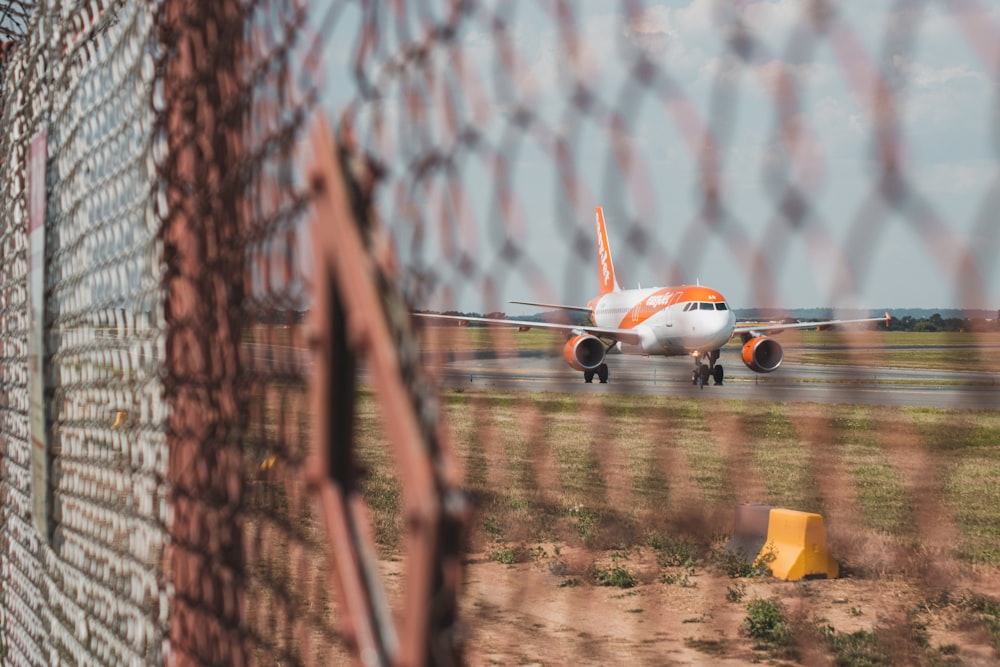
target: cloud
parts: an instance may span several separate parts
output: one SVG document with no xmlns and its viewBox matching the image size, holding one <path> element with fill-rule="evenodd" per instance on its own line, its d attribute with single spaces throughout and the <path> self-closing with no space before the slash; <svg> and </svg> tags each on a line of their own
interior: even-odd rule
<svg viewBox="0 0 1000 667">
<path fill-rule="evenodd" d="M 944 196 L 961 195 L 975 195 L 983 193 L 996 179 L 997 168 L 994 160 L 984 159 L 967 161 L 926 164 L 918 169 L 915 175 L 917 181 L 921 184 L 924 191 L 932 191 Z"/>
<path fill-rule="evenodd" d="M 910 85 L 921 88 L 944 86 L 955 84 L 970 83 L 975 85 L 988 86 L 990 82 L 984 71 L 973 67 L 968 61 L 941 66 L 936 66 L 906 58 L 900 55 L 892 57 L 892 63 L 896 71 L 900 72 Z"/>
</svg>

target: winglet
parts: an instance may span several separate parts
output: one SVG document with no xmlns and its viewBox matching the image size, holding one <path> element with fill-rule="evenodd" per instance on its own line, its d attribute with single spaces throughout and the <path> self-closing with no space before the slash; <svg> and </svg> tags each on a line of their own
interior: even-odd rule
<svg viewBox="0 0 1000 667">
<path fill-rule="evenodd" d="M 887 330 L 889 328 L 892 317 L 888 311 L 885 311 L 885 326 Z"/>
<path fill-rule="evenodd" d="M 599 294 L 603 295 L 615 291 L 622 291 L 615 274 L 602 207 L 598 206 L 595 210 L 596 214 L 596 231 L 599 289 Z"/>
</svg>

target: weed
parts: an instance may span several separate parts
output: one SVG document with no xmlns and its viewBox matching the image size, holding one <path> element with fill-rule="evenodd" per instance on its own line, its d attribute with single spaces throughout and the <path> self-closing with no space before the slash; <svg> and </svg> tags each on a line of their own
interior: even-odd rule
<svg viewBox="0 0 1000 667">
<path fill-rule="evenodd" d="M 695 546 L 686 539 L 654 533 L 646 537 L 646 543 L 657 552 L 658 563 L 663 567 L 692 567 L 697 561 Z"/>
<path fill-rule="evenodd" d="M 530 553 L 523 547 L 520 546 L 516 547 L 504 547 L 495 549 L 491 554 L 491 558 L 500 564 L 511 565 L 530 560 Z"/>
<path fill-rule="evenodd" d="M 861 630 L 851 633 L 844 633 L 838 632 L 831 626 L 827 625 L 820 629 L 820 633 L 827 641 L 836 659 L 836 664 L 842 667 L 870 667 L 887 666 L 893 664 L 890 653 L 880 642 L 877 630 Z"/>
<path fill-rule="evenodd" d="M 747 615 L 743 623 L 743 627 L 748 636 L 756 642 L 758 648 L 782 647 L 790 644 L 791 636 L 782 608 L 779 602 L 772 600 L 766 600 L 757 598 L 751 601 L 747 606 Z"/>
<path fill-rule="evenodd" d="M 686 567 L 673 572 L 663 574 L 661 577 L 662 582 L 669 585 L 678 585 L 684 588 L 692 588 L 697 587 L 697 582 L 690 580 L 694 573 L 694 567 Z"/>
<path fill-rule="evenodd" d="M 596 535 L 600 521 L 600 517 L 597 511 L 581 505 L 576 505 L 569 510 L 571 516 L 574 521 L 575 528 L 580 538 L 586 542 L 592 541 Z"/>
<path fill-rule="evenodd" d="M 739 555 L 733 552 L 722 550 L 715 553 L 715 562 L 725 574 L 731 578 L 743 578 L 749 576 L 751 564 Z"/>
<path fill-rule="evenodd" d="M 595 564 L 593 568 L 593 577 L 597 584 L 602 586 L 623 588 L 632 588 L 638 583 L 636 578 L 623 566 L 615 562 L 610 568 L 603 568 Z"/>
<path fill-rule="evenodd" d="M 928 652 L 927 657 L 927 663 L 928 667 L 961 667 L 964 663 L 958 655 L 959 647 L 955 644 L 947 644 Z"/>
<path fill-rule="evenodd" d="M 594 572 L 594 579 L 602 586 L 613 586 L 617 588 L 631 588 L 637 584 L 636 580 L 632 573 L 622 567 L 617 566 L 606 569 L 596 568 Z"/>
<path fill-rule="evenodd" d="M 498 549 L 493 554 L 493 559 L 502 564 L 507 565 L 514 565 L 517 561 L 517 554 L 515 549 L 510 548 Z"/>
<path fill-rule="evenodd" d="M 751 576 L 758 577 L 770 576 L 772 572 L 770 566 L 777 558 L 777 552 L 774 543 L 770 542 L 763 548 L 758 556 L 752 564 L 752 572 Z"/>
<path fill-rule="evenodd" d="M 927 663 L 928 667 L 961 667 L 965 664 L 958 655 L 959 649 L 958 644 L 947 644 L 939 647 L 928 652 L 927 657 Z"/>
<path fill-rule="evenodd" d="M 503 530 L 500 525 L 499 521 L 495 515 L 490 514 L 483 517 L 483 529 L 490 537 L 496 540 L 502 538 L 503 534 Z"/>
<path fill-rule="evenodd" d="M 733 585 L 727 587 L 726 599 L 730 602 L 740 602 L 745 598 L 747 591 L 747 585 L 742 582 L 738 582 Z"/>
<path fill-rule="evenodd" d="M 958 667 L 963 664 L 958 655 L 958 646 L 954 644 L 941 645 L 937 648 L 931 648 L 931 636 L 926 623 L 919 621 L 919 615 L 932 609 L 936 603 L 932 601 L 924 600 L 910 615 L 910 642 L 923 651 L 925 663 L 929 667 Z M 947 593 L 938 602 L 947 605 Z M 893 648 L 887 651 L 892 652 Z"/>
<path fill-rule="evenodd" d="M 910 614 L 910 636 L 915 645 L 925 649 L 930 646 L 930 638 L 926 623 L 921 622 L 916 619 L 915 614 Z M 853 614 L 854 608 L 851 609 Z"/>
<path fill-rule="evenodd" d="M 575 587 L 579 585 L 579 580 L 571 577 L 564 580 L 560 582 L 559 587 L 561 588 L 565 587 L 570 588 Z"/>
<path fill-rule="evenodd" d="M 965 603 L 969 610 L 975 614 L 990 633 L 994 647 L 1000 650 L 1000 603 L 990 598 L 983 595 L 974 595 Z"/>
<path fill-rule="evenodd" d="M 738 554 L 723 549 L 716 552 L 715 561 L 729 578 L 759 578 L 771 575 L 770 565 L 776 558 L 777 554 L 773 544 L 769 543 L 754 561 L 748 561 Z"/>
</svg>

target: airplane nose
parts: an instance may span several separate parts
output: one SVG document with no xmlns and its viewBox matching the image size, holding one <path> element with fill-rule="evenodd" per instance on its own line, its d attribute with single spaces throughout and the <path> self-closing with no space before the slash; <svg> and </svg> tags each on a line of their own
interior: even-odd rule
<svg viewBox="0 0 1000 667">
<path fill-rule="evenodd" d="M 719 347 L 725 344 L 734 321 L 734 317 L 731 311 L 718 311 L 714 312 L 699 312 L 692 320 L 690 324 L 691 345 L 703 345 L 709 347 Z"/>
</svg>

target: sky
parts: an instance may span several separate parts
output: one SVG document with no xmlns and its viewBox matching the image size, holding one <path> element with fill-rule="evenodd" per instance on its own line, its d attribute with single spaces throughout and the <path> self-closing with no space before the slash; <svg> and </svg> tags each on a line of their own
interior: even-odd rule
<svg viewBox="0 0 1000 667">
<path fill-rule="evenodd" d="M 326 47 L 327 93 L 323 106 L 334 119 L 354 99 L 362 141 L 387 171 L 377 199 L 380 218 L 393 237 L 416 307 L 521 313 L 510 299 L 584 304 L 597 292 L 593 207 L 603 205 L 619 280 L 626 287 L 701 283 L 719 289 L 735 307 L 1000 308 L 1000 226 L 993 220 L 1000 192 L 997 168 L 1000 64 L 1000 2 L 836 2 L 822 20 L 822 3 L 803 0 L 627 2 L 584 0 L 568 3 L 574 17 L 570 30 L 556 19 L 555 2 L 496 0 L 459 22 L 453 42 L 428 48 L 422 68 L 399 68 L 399 45 L 421 44 L 427 25 L 439 24 L 452 2 L 408 3 L 407 15 L 379 16 L 384 29 L 361 69 L 378 88 L 378 103 L 357 105 L 358 81 L 353 75 L 359 9 L 344 10 Z M 479 138 L 474 148 L 458 140 L 464 131 Z M 652 78 L 635 73 L 641 62 L 651 63 Z M 433 155 L 447 156 L 446 166 L 426 166 Z M 586 105 L 573 95 L 581 89 L 589 95 Z"/>
</svg>

